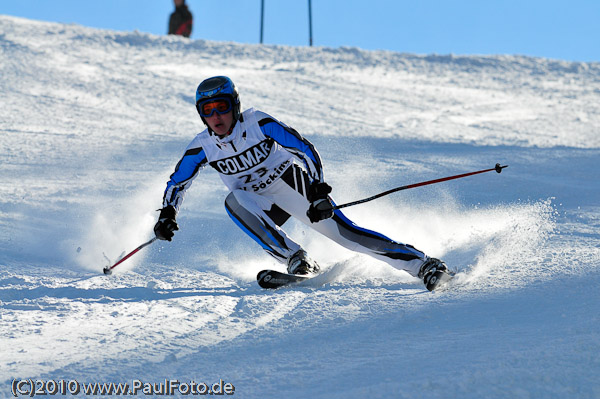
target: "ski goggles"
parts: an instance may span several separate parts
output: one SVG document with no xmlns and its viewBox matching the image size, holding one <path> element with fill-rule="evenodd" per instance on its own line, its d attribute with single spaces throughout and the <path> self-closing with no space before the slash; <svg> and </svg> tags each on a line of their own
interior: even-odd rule
<svg viewBox="0 0 600 399">
<path fill-rule="evenodd" d="M 228 113 L 232 110 L 232 105 L 231 101 L 227 98 L 220 98 L 216 99 L 211 99 L 197 105 L 197 108 L 200 115 L 205 118 L 212 116 L 216 112 L 221 115 Z"/>
</svg>

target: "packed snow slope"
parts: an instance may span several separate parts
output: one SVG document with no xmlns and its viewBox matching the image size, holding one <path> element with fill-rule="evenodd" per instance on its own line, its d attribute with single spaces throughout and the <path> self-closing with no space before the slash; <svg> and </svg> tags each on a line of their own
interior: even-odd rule
<svg viewBox="0 0 600 399">
<path fill-rule="evenodd" d="M 600 65 L 506 55 L 496 56 L 413 55 L 346 48 L 302 48 L 237 44 L 101 30 L 0 16 L 0 397 L 10 397 L 13 379 L 74 380 L 81 382 L 160 383 L 166 380 L 231 383 L 240 398 L 600 398 L 600 293 L 600 171 Z M 255 276 L 264 267 L 283 269 L 229 220 L 222 206 L 227 193 L 214 170 L 203 170 L 189 192 L 178 218 L 180 229 L 172 243 L 156 242 L 125 262 L 108 278 L 101 269 L 150 238 L 166 181 L 190 140 L 203 128 L 194 108 L 195 87 L 204 77 L 229 75 L 239 87 L 244 107 L 256 107 L 291 125 L 317 145 L 324 162 L 326 180 L 333 186 L 336 203 L 350 202 L 396 186 L 492 167 L 498 162 L 511 165 L 500 174 L 489 173 L 397 193 L 345 211 L 352 220 L 445 260 L 459 274 L 449 289 L 430 294 L 416 278 L 369 258 L 346 251 L 292 220 L 284 226 L 325 269 L 322 276 L 293 288 L 265 292 L 256 285 Z"/>
</svg>

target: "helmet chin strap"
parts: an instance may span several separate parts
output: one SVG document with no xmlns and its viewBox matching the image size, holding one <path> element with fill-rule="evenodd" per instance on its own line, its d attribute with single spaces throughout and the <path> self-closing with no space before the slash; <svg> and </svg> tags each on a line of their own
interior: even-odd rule
<svg viewBox="0 0 600 399">
<path fill-rule="evenodd" d="M 228 131 L 223 135 L 220 135 L 215 132 L 215 134 L 221 138 L 227 137 L 228 136 L 232 133 L 234 125 L 233 123 L 232 125 Z"/>
<path fill-rule="evenodd" d="M 237 122 L 238 121 L 234 119 L 232 122 L 232 123 L 226 134 L 223 136 L 225 137 L 231 134 L 232 133 L 235 126 Z"/>
</svg>

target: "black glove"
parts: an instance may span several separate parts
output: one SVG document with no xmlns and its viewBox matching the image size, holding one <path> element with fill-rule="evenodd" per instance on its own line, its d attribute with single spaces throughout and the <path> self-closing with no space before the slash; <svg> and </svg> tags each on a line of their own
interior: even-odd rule
<svg viewBox="0 0 600 399">
<path fill-rule="evenodd" d="M 174 231 L 179 230 L 175 219 L 176 213 L 175 208 L 169 205 L 161 210 L 158 221 L 154 226 L 154 230 L 156 237 L 160 240 L 165 240 L 170 241 L 174 235 Z"/>
<path fill-rule="evenodd" d="M 309 187 L 308 193 L 307 197 L 311 204 L 306 214 L 311 222 L 311 223 L 315 223 L 333 216 L 333 209 L 334 205 L 328 195 L 332 190 L 331 186 L 324 182 L 320 182 L 314 181 Z"/>
</svg>

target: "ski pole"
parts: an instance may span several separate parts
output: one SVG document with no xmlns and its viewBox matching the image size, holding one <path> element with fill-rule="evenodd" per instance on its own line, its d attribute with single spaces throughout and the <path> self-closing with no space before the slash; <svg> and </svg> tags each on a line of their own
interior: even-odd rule
<svg viewBox="0 0 600 399">
<path fill-rule="evenodd" d="M 129 258 L 143 248 L 151 244 L 158 239 L 155 237 L 150 240 L 149 241 L 142 244 L 134 250 L 125 256 L 113 265 L 111 266 L 106 266 L 103 270 L 104 274 L 108 275 L 112 274 L 112 269 L 114 268 Z"/>
<path fill-rule="evenodd" d="M 378 198 L 385 196 L 398 191 L 409 189 L 413 188 L 437 183 L 450 180 L 461 178 L 473 175 L 492 171 L 496 171 L 497 173 L 501 173 L 502 169 L 508 167 L 508 165 L 501 166 L 498 162 L 494 168 L 487 169 L 473 172 L 441 178 L 422 182 L 403 186 L 392 189 L 389 190 L 364 199 L 344 204 L 334 206 L 334 210 L 343 208 L 371 201 Z"/>
</svg>

